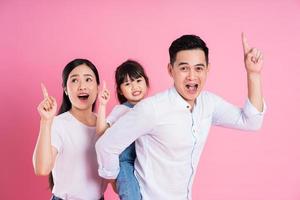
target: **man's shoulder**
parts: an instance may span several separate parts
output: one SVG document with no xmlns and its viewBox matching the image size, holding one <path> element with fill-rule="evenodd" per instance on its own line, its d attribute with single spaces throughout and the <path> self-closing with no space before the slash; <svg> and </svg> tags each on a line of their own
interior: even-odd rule
<svg viewBox="0 0 300 200">
<path fill-rule="evenodd" d="M 204 99 L 211 100 L 218 97 L 218 95 L 212 92 L 208 91 L 201 91 L 200 95 L 197 97 L 200 98 L 203 100 Z"/>
<path fill-rule="evenodd" d="M 171 99 L 170 95 L 171 93 L 171 89 L 169 89 L 156 93 L 153 95 L 144 99 L 144 100 L 142 101 L 147 102 L 154 104 L 159 104 L 163 102 L 167 101 Z"/>
</svg>

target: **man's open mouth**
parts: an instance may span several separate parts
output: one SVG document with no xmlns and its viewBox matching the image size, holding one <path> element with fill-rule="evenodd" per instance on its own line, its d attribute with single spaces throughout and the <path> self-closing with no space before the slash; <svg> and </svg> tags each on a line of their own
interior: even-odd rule
<svg viewBox="0 0 300 200">
<path fill-rule="evenodd" d="M 186 88 L 190 91 L 194 91 L 197 90 L 198 86 L 198 84 L 186 84 Z"/>
</svg>

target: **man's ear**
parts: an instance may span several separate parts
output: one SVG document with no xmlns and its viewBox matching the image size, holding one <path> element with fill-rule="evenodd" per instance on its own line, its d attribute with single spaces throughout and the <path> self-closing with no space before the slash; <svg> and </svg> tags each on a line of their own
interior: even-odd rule
<svg viewBox="0 0 300 200">
<path fill-rule="evenodd" d="M 173 68 L 172 64 L 169 63 L 167 67 L 168 68 L 168 72 L 171 77 L 173 77 L 173 76 L 172 72 Z"/>
<path fill-rule="evenodd" d="M 207 72 L 209 72 L 211 67 L 210 63 L 208 63 L 207 68 Z"/>
</svg>

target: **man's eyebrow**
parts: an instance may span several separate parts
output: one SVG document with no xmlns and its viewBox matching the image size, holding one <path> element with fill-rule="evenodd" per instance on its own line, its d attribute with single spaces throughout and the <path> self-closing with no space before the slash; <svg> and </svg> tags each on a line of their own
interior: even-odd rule
<svg viewBox="0 0 300 200">
<path fill-rule="evenodd" d="M 201 63 L 194 65 L 196 66 L 200 66 L 204 67 L 207 66 Z"/>
<path fill-rule="evenodd" d="M 177 65 L 179 66 L 184 65 L 188 65 L 190 64 L 186 62 L 182 62 Z M 193 66 L 200 66 L 205 67 L 206 65 L 202 63 L 200 63 Z"/>
<path fill-rule="evenodd" d="M 188 65 L 188 63 L 186 62 L 181 62 L 177 65 L 179 66 L 184 65 Z"/>
</svg>

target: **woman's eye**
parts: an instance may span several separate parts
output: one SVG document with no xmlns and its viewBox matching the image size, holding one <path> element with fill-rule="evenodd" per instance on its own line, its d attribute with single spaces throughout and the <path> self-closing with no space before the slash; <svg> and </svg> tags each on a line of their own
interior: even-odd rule
<svg viewBox="0 0 300 200">
<path fill-rule="evenodd" d="M 71 82 L 73 83 L 77 83 L 79 81 L 76 79 L 72 79 Z"/>
<path fill-rule="evenodd" d="M 91 82 L 92 80 L 92 78 L 87 78 L 86 80 L 87 82 Z"/>
</svg>

